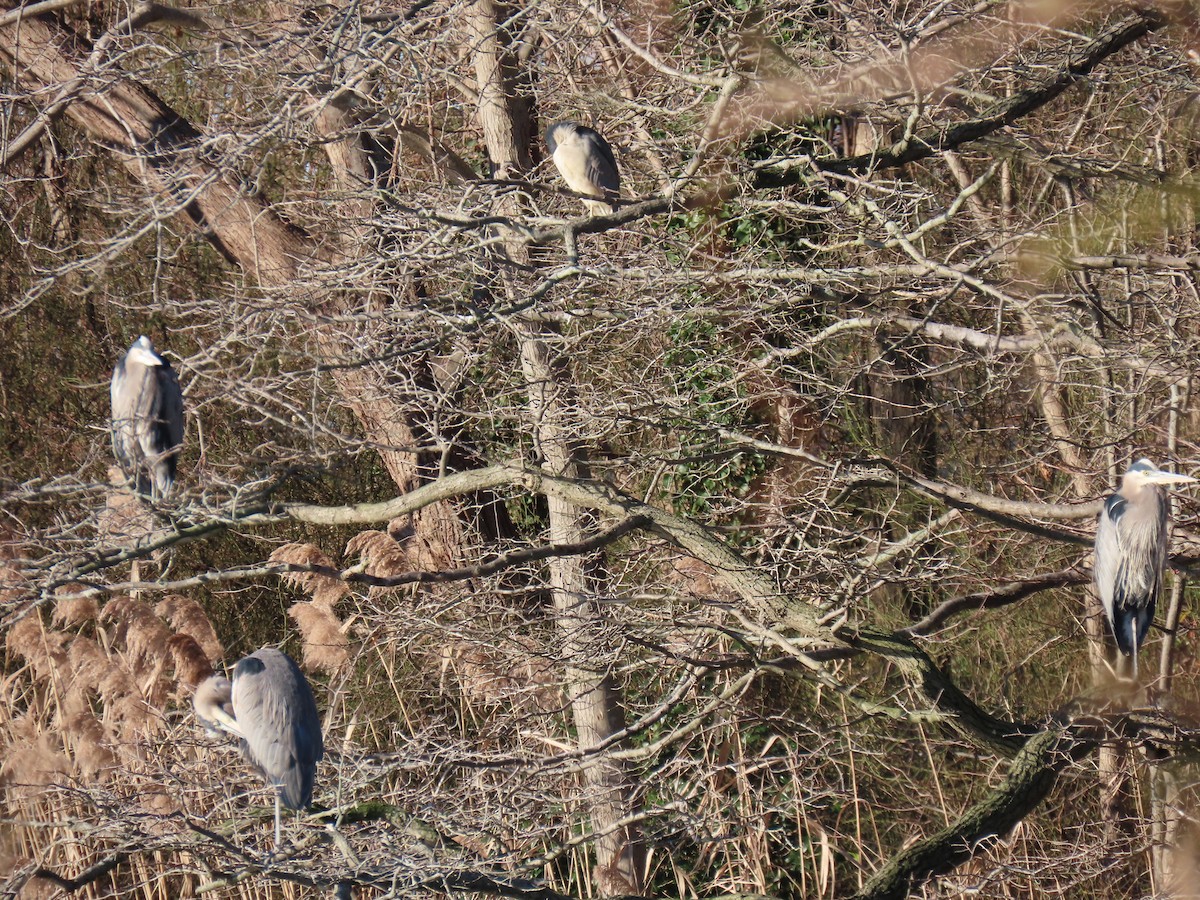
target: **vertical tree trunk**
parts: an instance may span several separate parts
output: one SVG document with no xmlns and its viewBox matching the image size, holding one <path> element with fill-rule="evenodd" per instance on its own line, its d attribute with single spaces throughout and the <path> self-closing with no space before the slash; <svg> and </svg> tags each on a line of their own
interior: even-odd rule
<svg viewBox="0 0 1200 900">
<path fill-rule="evenodd" d="M 599 746 L 625 727 L 620 690 L 610 672 L 581 667 L 580 661 L 604 657 L 601 614 L 591 599 L 592 592 L 583 556 L 558 557 L 550 562 L 550 581 L 566 659 L 566 678 L 580 748 Z M 603 895 L 640 894 L 643 890 L 645 859 L 639 829 L 633 824 L 619 825 L 634 808 L 629 775 L 622 763 L 601 757 L 586 764 L 582 769 L 597 847 L 594 879 Z M 522 371 L 530 388 L 529 407 L 544 468 L 555 475 L 586 477 L 586 457 L 570 437 L 581 427 L 571 412 L 576 408 L 559 394 L 566 375 L 544 337 L 529 327 L 521 328 Z M 553 543 L 575 543 L 585 538 L 584 513 L 574 505 L 551 494 L 548 498 L 549 540 Z"/>
<path fill-rule="evenodd" d="M 419 430 L 413 427 L 413 405 L 397 401 L 394 388 L 372 378 L 369 369 L 360 366 L 335 368 L 333 377 L 340 393 L 376 446 L 384 465 L 401 492 L 415 488 L 422 479 L 418 449 L 421 444 Z M 364 184 L 369 184 L 372 172 L 354 113 L 333 97 L 314 118 L 314 130 L 326 139 L 323 145 L 338 186 L 346 195 L 341 207 L 347 223 L 367 222 L 375 204 L 362 195 Z M 427 557 L 437 565 L 446 567 L 460 562 L 463 537 L 462 524 L 454 509 L 447 503 L 437 503 L 412 516 L 413 530 L 429 551 Z M 328 326 L 317 332 L 321 355 L 327 361 L 335 361 L 347 355 L 346 341 Z M 355 248 L 365 245 L 363 230 L 350 224 L 339 236 L 336 252 L 346 259 L 351 259 Z M 289 11 L 286 4 L 275 4 L 280 16 Z M 425 362 L 423 357 L 412 364 L 419 366 Z"/>
<path fill-rule="evenodd" d="M 584 558 L 576 556 L 551 558 L 549 565 L 551 590 L 566 659 L 564 676 L 570 697 L 579 748 L 597 747 L 624 729 L 621 695 L 612 673 L 583 667 L 580 661 L 596 657 L 602 615 L 593 603 Z M 503 29 L 511 10 L 493 0 L 474 0 L 470 20 L 478 94 L 478 115 L 496 177 L 521 177 L 531 169 L 532 106 L 520 92 L 512 36 Z M 586 475 L 586 455 L 571 437 L 581 432 L 565 366 L 550 344 L 553 335 L 542 332 L 536 323 L 522 321 L 516 325 L 536 447 L 548 472 L 569 477 Z M 588 760 L 582 770 L 596 853 L 594 879 L 601 894 L 639 894 L 643 889 L 645 858 L 639 829 L 626 821 L 634 808 L 629 774 L 621 763 L 602 757 Z M 548 497 L 549 541 L 556 543 L 578 542 L 585 536 L 586 513 L 570 503 L 552 495 Z M 522 214 L 521 202 L 512 195 L 500 200 L 503 214 Z M 508 253 L 523 262 L 529 262 L 526 249 L 514 244 Z"/>
</svg>

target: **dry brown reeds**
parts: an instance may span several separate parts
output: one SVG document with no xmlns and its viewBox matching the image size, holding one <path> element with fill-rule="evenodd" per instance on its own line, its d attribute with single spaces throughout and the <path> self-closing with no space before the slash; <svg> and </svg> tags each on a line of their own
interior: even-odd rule
<svg viewBox="0 0 1200 900">
<path fill-rule="evenodd" d="M 6 645 L 9 652 L 23 659 L 33 671 L 39 681 L 49 682 L 67 665 L 70 636 L 61 632 L 47 632 L 37 611 L 32 611 L 10 625 L 6 638 Z"/>
<path fill-rule="evenodd" d="M 350 642 L 342 630 L 343 626 L 328 606 L 319 603 L 302 601 L 294 604 L 288 610 L 289 616 L 296 622 L 302 637 L 302 662 L 305 668 L 336 674 L 350 664 Z"/>
<path fill-rule="evenodd" d="M 345 626 L 334 611 L 335 604 L 349 594 L 349 588 L 340 578 L 316 572 L 296 572 L 283 575 L 289 583 L 310 595 L 311 601 L 300 601 L 289 607 L 288 614 L 296 623 L 302 637 L 302 664 L 305 668 L 335 674 L 344 670 L 350 663 L 350 642 L 344 631 Z M 271 561 L 335 569 L 333 561 L 315 545 L 295 543 L 282 546 L 272 553 Z"/>
<path fill-rule="evenodd" d="M 345 596 L 349 589 L 339 578 L 315 572 L 292 572 L 283 574 L 284 580 L 310 595 L 313 601 L 330 607 Z M 290 543 L 277 548 L 269 557 L 272 562 L 287 563 L 298 565 L 317 566 L 336 569 L 332 560 L 315 545 L 308 543 Z"/>
<path fill-rule="evenodd" d="M 486 706 L 506 705 L 529 712 L 551 713 L 562 709 L 565 699 L 560 682 L 559 669 L 553 660 L 538 651 L 538 642 L 523 635 L 511 635 L 506 640 L 516 644 L 515 648 L 505 649 L 473 642 L 459 641 L 442 647 L 442 670 L 453 671 L 467 702 Z"/>
<path fill-rule="evenodd" d="M 89 693 L 81 682 L 75 682 L 66 693 L 61 705 L 57 722 L 64 739 L 64 745 L 73 760 L 75 768 L 86 780 L 93 781 L 101 779 L 116 764 L 116 756 L 112 749 L 110 736 L 94 714 Z"/>
<path fill-rule="evenodd" d="M 121 697 L 137 693 L 136 682 L 132 673 L 120 658 L 103 650 L 96 641 L 82 635 L 74 638 L 68 652 L 71 669 L 77 681 L 90 685 L 107 704 L 115 703 Z"/>
<path fill-rule="evenodd" d="M 97 619 L 99 614 L 99 606 L 95 595 L 81 594 L 84 586 L 72 584 L 59 588 L 57 592 L 58 596 L 53 606 L 52 622 L 56 625 L 77 626 Z"/>
<path fill-rule="evenodd" d="M 6 829 L 0 852 L 0 867 L 5 873 L 30 872 L 39 865 L 70 875 L 97 863 L 105 845 L 83 838 L 69 823 L 95 819 L 96 791 L 101 791 L 105 806 L 120 805 L 148 834 L 170 834 L 180 829 L 177 814 L 181 805 L 176 779 L 164 777 L 164 771 L 186 771 L 210 763 L 197 757 L 198 744 L 182 738 L 192 727 L 186 720 L 173 727 L 163 713 L 171 683 L 169 662 L 177 682 L 190 683 L 211 667 L 193 631 L 211 645 L 216 635 L 199 606 L 180 597 L 160 607 L 163 614 L 187 634 L 176 634 L 144 603 L 123 596 L 97 610 L 94 600 L 60 598 L 49 617 L 34 609 L 11 625 L 4 638 L 10 657 L 24 664 L 0 683 L 0 817 L 29 824 Z M 138 858 L 77 893 L 81 897 L 128 895 L 163 898 L 194 895 L 194 880 L 157 871 L 157 858 Z M 52 884 L 34 879 L 23 883 L 19 897 L 57 896 L 62 892 Z M 5 887 L 16 883 L 6 875 L 0 877 Z M 48 627 L 49 620 L 65 630 Z"/>
<path fill-rule="evenodd" d="M 208 654 L 192 635 L 178 633 L 169 638 L 168 645 L 174 664 L 175 680 L 180 686 L 181 692 L 189 694 L 202 681 L 214 673 Z"/>
<path fill-rule="evenodd" d="M 73 762 L 37 711 L 31 711 L 25 715 L 12 719 L 6 726 L 3 758 L 0 762 L 0 782 L 5 788 L 6 800 L 16 800 L 29 796 L 36 796 L 38 792 L 32 789 L 63 780 L 75 772 Z"/>
<path fill-rule="evenodd" d="M 210 661 L 220 660 L 224 654 L 224 647 L 205 611 L 198 601 L 182 595 L 169 595 L 159 602 L 154 608 L 155 613 L 167 622 L 177 635 L 187 635 L 193 638 L 199 648 Z"/>
<path fill-rule="evenodd" d="M 405 573 L 413 569 L 407 549 L 417 538 L 411 537 L 400 543 L 387 532 L 367 530 L 354 536 L 348 543 L 345 551 L 347 556 L 357 555 L 365 574 L 375 577 L 394 577 Z"/>
<path fill-rule="evenodd" d="M 163 706 L 172 686 L 164 676 L 167 665 L 171 658 L 168 642 L 173 634 L 147 602 L 130 597 L 118 597 L 109 601 L 101 611 L 100 622 L 112 626 L 111 641 L 113 647 L 123 647 L 123 655 L 146 701 L 157 707 Z"/>
</svg>

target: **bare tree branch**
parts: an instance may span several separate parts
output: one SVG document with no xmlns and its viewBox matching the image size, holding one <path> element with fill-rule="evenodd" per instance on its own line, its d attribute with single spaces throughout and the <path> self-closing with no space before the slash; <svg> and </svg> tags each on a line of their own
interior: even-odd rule
<svg viewBox="0 0 1200 900">
<path fill-rule="evenodd" d="M 1053 726 L 1030 739 L 1013 760 L 1005 780 L 985 798 L 945 828 L 896 855 L 878 871 L 855 897 L 860 900 L 901 900 L 935 876 L 949 871 L 972 857 L 987 840 L 1006 834 L 1044 801 L 1054 787 L 1061 769 L 1091 752 L 1095 745 L 1093 740 L 1082 739 L 1068 726 Z"/>
<path fill-rule="evenodd" d="M 1169 20 L 1155 8 L 1144 8 L 1108 27 L 1096 37 L 1068 54 L 1055 74 L 1036 85 L 1012 94 L 964 122 L 950 124 L 910 138 L 887 150 L 838 159 L 827 159 L 771 161 L 758 167 L 755 180 L 756 187 L 772 187 L 805 182 L 810 164 L 822 171 L 841 174 L 896 168 L 978 140 L 1021 119 L 1052 101 L 1111 56 L 1150 33 L 1164 27 Z"/>
</svg>

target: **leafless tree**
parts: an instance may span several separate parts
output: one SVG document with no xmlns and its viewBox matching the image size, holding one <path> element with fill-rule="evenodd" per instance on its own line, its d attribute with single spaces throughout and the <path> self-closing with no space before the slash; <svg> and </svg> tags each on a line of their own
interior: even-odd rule
<svg viewBox="0 0 1200 900">
<path fill-rule="evenodd" d="M 1087 558 L 1100 498 L 1129 460 L 1143 455 L 1194 474 L 1200 429 L 1189 391 L 1200 353 L 1200 253 L 1194 245 L 1195 29 L 1189 10 L 1169 5 L 833 2 L 809 7 L 702 0 L 677 7 L 584 1 L 518 5 L 489 0 L 192 6 L 42 0 L 0 13 L 4 341 L 1 347 L 4 677 L 0 721 L 6 891 L 97 895 L 482 893 L 547 900 L 594 896 L 1184 895 L 1196 879 L 1197 651 L 1185 577 L 1200 557 L 1193 498 L 1176 497 L 1172 593 L 1150 642 L 1160 669 L 1137 686 L 1114 679 Z M 268 857 L 270 798 L 189 716 L 190 690 L 222 661 L 282 641 L 313 676 L 326 735 L 314 810 L 286 826 L 286 852 Z M 106 378 L 117 353 L 144 332 L 180 373 L 190 422 L 174 494 L 150 502 L 108 476 Z M 618 150 L 624 195 L 612 213 L 586 218 L 547 162 L 539 134 L 560 118 L 598 126 Z"/>
</svg>

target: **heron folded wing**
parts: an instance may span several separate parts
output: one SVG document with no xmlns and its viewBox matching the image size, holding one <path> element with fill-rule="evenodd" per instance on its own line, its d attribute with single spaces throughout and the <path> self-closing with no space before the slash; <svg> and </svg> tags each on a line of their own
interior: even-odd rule
<svg viewBox="0 0 1200 900">
<path fill-rule="evenodd" d="M 232 700 L 236 718 L 243 735 L 243 753 L 279 789 L 282 802 L 293 809 L 303 808 L 311 802 L 316 763 L 323 756 L 323 742 L 314 698 L 306 680 L 293 661 L 279 650 L 263 649 L 241 660 L 235 669 Z"/>
<path fill-rule="evenodd" d="M 594 133 L 585 138 L 589 151 L 586 155 L 586 173 L 589 181 L 607 193 L 618 195 L 620 190 L 620 178 L 615 158 L 610 147 L 602 137 Z"/>
<path fill-rule="evenodd" d="M 153 477 L 155 490 L 161 497 L 170 491 L 176 476 L 178 449 L 183 440 L 184 422 L 182 395 L 176 374 L 169 364 L 165 362 L 155 369 L 157 387 L 152 415 L 150 443 L 155 461 L 153 465 Z"/>
</svg>

